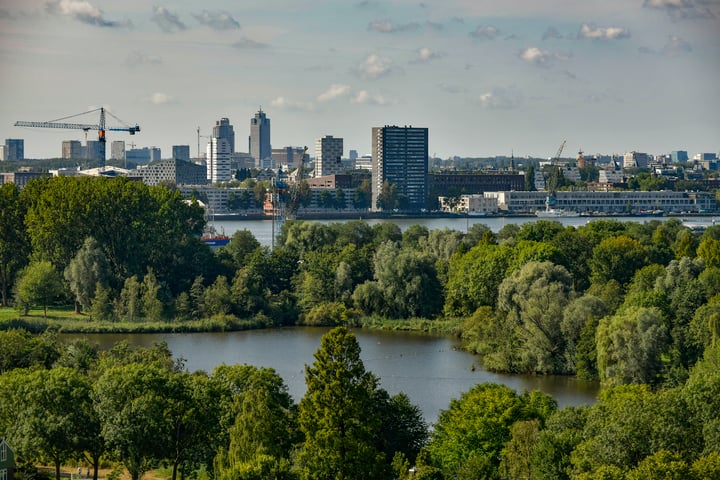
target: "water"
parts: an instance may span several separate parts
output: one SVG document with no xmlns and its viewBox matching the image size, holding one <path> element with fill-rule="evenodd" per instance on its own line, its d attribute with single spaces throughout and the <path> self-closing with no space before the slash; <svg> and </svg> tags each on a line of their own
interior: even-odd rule
<svg viewBox="0 0 720 480">
<path fill-rule="evenodd" d="M 504 384 L 518 391 L 538 389 L 553 396 L 561 406 L 572 405 L 585 405 L 594 403 L 598 390 L 598 384 L 580 381 L 572 377 L 550 376 L 509 375 L 487 372 L 478 366 L 476 357 L 459 349 L 459 345 L 454 339 L 410 332 L 391 332 L 355 329 L 354 333 L 360 344 L 365 368 L 380 378 L 382 387 L 392 394 L 405 392 L 414 404 L 419 406 L 426 420 L 431 423 L 435 422 L 439 411 L 448 407 L 451 400 L 478 383 L 494 382 Z M 293 398 L 298 402 L 306 392 L 304 367 L 314 362 L 313 354 L 320 347 L 320 339 L 328 328 L 293 327 L 289 328 L 217 333 L 167 334 L 107 334 L 85 335 L 88 340 L 106 349 L 121 340 L 127 340 L 131 345 L 149 346 L 158 341 L 166 341 L 175 358 L 183 358 L 188 371 L 202 370 L 210 374 L 217 365 L 245 364 L 274 368 L 285 382 Z"/>
<path fill-rule="evenodd" d="M 475 224 L 483 224 L 488 226 L 492 231 L 496 233 L 506 225 L 511 224 L 521 225 L 528 222 L 535 222 L 539 220 L 547 220 L 560 221 L 563 225 L 578 227 L 586 224 L 591 221 L 612 219 L 622 222 L 645 222 L 653 220 L 664 221 L 673 217 L 639 217 L 635 216 L 621 217 L 563 217 L 548 219 L 541 219 L 537 217 L 530 216 L 526 217 L 482 217 L 428 218 L 403 218 L 369 219 L 363 220 L 371 226 L 380 223 L 396 223 L 402 231 L 413 225 L 421 225 L 426 227 L 430 230 L 446 228 L 466 232 Z M 248 229 L 263 246 L 271 246 L 272 240 L 272 220 L 231 220 L 219 221 L 215 221 L 216 228 L 231 237 L 237 230 Z M 682 217 L 683 220 L 691 219 L 693 223 L 710 225 L 711 218 L 701 216 L 699 217 Z M 327 224 L 348 221 L 343 219 L 334 220 L 315 220 L 321 223 Z"/>
</svg>

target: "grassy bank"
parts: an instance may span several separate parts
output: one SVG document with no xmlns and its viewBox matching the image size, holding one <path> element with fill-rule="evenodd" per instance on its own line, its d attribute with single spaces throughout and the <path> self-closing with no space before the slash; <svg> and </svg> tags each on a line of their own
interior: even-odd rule
<svg viewBox="0 0 720 480">
<path fill-rule="evenodd" d="M 458 335 L 462 320 L 454 318 L 426 319 L 421 318 L 401 319 L 391 319 L 376 317 L 368 317 L 360 320 L 360 326 L 367 329 L 401 331 L 414 331 L 442 335 L 453 336 Z"/>
</svg>

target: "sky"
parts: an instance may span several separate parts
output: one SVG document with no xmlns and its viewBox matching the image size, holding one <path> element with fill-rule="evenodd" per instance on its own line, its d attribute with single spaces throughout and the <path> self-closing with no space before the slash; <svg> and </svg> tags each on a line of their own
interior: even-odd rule
<svg viewBox="0 0 720 480">
<path fill-rule="evenodd" d="M 191 156 L 197 156 L 198 138 L 203 152 L 214 123 L 225 116 L 235 128 L 237 151 L 246 151 L 251 119 L 260 107 L 271 120 L 271 146 L 309 146 L 313 155 L 315 139 L 328 135 L 344 138 L 345 156 L 351 148 L 363 155 L 371 152 L 371 127 L 390 125 L 428 127 L 430 155 L 441 157 L 529 156 L 551 158 L 565 140 L 564 158 L 582 149 L 586 154 L 621 154 L 631 150 L 657 154 L 686 149 L 691 154 L 720 151 L 720 0 L 222 0 L 149 2 L 142 0 L 0 0 L 0 139 L 24 138 L 26 159 L 60 157 L 62 140 L 85 140 L 83 130 L 14 127 L 15 120 L 48 121 L 104 107 L 118 118 L 108 118 L 108 126 L 140 125 L 141 133 L 108 132 L 108 141 L 125 140 L 127 147 L 161 147 L 163 159 L 171 156 L 172 145 L 190 145 Z M 65 121 L 97 124 L 97 111 Z"/>
</svg>

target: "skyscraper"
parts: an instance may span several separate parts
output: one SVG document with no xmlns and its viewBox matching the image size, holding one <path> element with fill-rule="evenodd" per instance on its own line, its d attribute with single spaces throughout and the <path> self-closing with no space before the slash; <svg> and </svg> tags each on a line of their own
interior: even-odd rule
<svg viewBox="0 0 720 480">
<path fill-rule="evenodd" d="M 82 158 L 82 145 L 80 141 L 76 140 L 67 140 L 62 142 L 62 159 L 78 159 Z M 124 148 L 123 150 L 123 159 L 124 157 Z"/>
<path fill-rule="evenodd" d="M 398 195 L 404 199 L 399 208 L 415 211 L 419 211 L 425 208 L 427 198 L 428 142 L 428 128 L 385 126 L 385 127 L 372 127 L 372 210 L 382 210 L 376 206 L 384 181 L 396 187 Z"/>
<path fill-rule="evenodd" d="M 326 135 L 325 137 L 316 139 L 315 150 L 315 176 L 317 177 L 341 173 L 342 167 L 341 161 L 343 153 L 343 138 L 335 138 L 331 135 Z"/>
<path fill-rule="evenodd" d="M 232 156 L 230 144 L 226 138 L 220 138 L 212 137 L 207 147 L 207 162 L 206 166 L 207 172 L 207 179 L 209 183 L 226 182 L 232 180 L 231 171 L 231 160 Z"/>
<path fill-rule="evenodd" d="M 172 158 L 176 160 L 190 161 L 190 145 L 172 145 Z"/>
<path fill-rule="evenodd" d="M 250 121 L 249 153 L 255 161 L 255 167 L 261 168 L 264 160 L 272 158 L 272 153 L 270 139 L 270 119 L 266 117 L 265 113 L 260 109 Z"/>
<path fill-rule="evenodd" d="M 125 160 L 125 142 L 120 140 L 121 141 L 113 141 L 111 144 L 111 159 L 116 160 Z"/>
<path fill-rule="evenodd" d="M 6 139 L 5 144 L 5 159 L 9 161 L 19 161 L 24 159 L 24 139 Z"/>
<path fill-rule="evenodd" d="M 213 129 L 212 137 L 217 138 L 222 138 L 227 140 L 229 144 L 231 150 L 231 154 L 235 152 L 235 135 L 233 126 L 229 122 L 229 118 L 221 118 L 216 124 Z"/>
</svg>

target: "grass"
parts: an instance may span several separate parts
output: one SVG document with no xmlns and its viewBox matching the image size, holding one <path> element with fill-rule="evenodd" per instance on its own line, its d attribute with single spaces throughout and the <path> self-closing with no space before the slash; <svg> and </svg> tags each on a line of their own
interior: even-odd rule
<svg viewBox="0 0 720 480">
<path fill-rule="evenodd" d="M 404 331 L 412 331 L 428 333 L 439 335 L 457 335 L 461 326 L 462 320 L 454 318 L 427 319 L 421 318 L 399 319 L 391 319 L 380 317 L 368 317 L 360 320 L 360 326 L 363 328 L 381 330 Z"/>
</svg>

